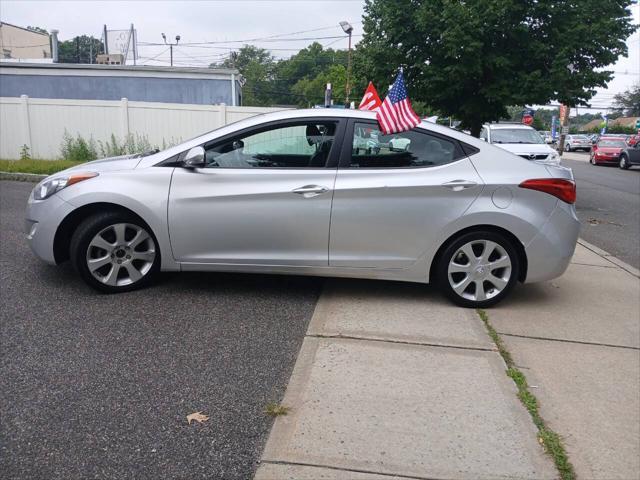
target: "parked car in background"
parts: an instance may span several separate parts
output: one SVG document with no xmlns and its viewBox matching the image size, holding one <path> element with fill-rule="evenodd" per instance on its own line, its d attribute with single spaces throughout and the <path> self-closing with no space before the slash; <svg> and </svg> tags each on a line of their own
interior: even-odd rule
<svg viewBox="0 0 640 480">
<path fill-rule="evenodd" d="M 91 162 L 51 175 L 35 186 L 27 203 L 26 230 L 28 243 L 37 256 L 53 265 L 69 260 L 86 283 L 97 290 L 110 293 L 124 292 L 147 285 L 159 271 L 224 271 L 350 277 L 436 283 L 453 302 L 466 307 L 489 307 L 504 298 L 517 282 L 538 282 L 554 278 L 565 272 L 574 252 L 580 226 L 574 206 L 576 191 L 571 170 L 530 161 L 452 129 L 427 122 L 398 136 L 410 140 L 408 149 L 399 151 L 382 148 L 377 152 L 360 149 L 361 136 L 376 137 L 381 145 L 394 137 L 380 133 L 375 113 L 348 109 L 284 110 L 247 118 L 149 156 L 129 156 Z M 518 132 L 517 138 L 525 141 L 528 137 Z M 505 132 L 497 138 L 513 139 Z"/>
<path fill-rule="evenodd" d="M 640 134 L 636 135 L 634 135 L 630 136 L 627 140 L 627 145 L 632 146 L 632 147 L 638 145 L 636 144 L 640 143 Z"/>
<path fill-rule="evenodd" d="M 625 140 L 619 137 L 601 136 L 597 144 L 593 146 L 591 150 L 590 161 L 591 165 L 610 164 L 617 164 L 620 160 L 620 155 L 627 146 Z"/>
<path fill-rule="evenodd" d="M 404 138 L 401 134 L 395 136 L 389 141 L 388 146 L 390 150 L 395 151 L 404 151 L 409 150 L 410 144 L 411 142 L 409 138 Z"/>
<path fill-rule="evenodd" d="M 564 151 L 570 152 L 576 150 L 590 151 L 592 146 L 591 140 L 585 135 L 579 135 L 574 134 L 565 136 L 565 140 Z"/>
<path fill-rule="evenodd" d="M 480 139 L 488 142 L 528 160 L 543 162 L 555 165 L 560 165 L 560 156 L 555 150 L 545 143 L 535 129 L 526 125 L 515 123 L 497 123 L 495 124 L 485 124 L 480 135 Z"/>
<path fill-rule="evenodd" d="M 555 139 L 553 137 L 551 132 L 549 131 L 544 131 L 540 132 L 544 142 L 547 144 L 551 144 L 555 143 Z"/>
<path fill-rule="evenodd" d="M 634 165 L 640 165 L 640 142 L 636 142 L 633 146 L 629 145 L 620 153 L 619 162 L 619 168 L 625 170 L 629 168 Z"/>
</svg>

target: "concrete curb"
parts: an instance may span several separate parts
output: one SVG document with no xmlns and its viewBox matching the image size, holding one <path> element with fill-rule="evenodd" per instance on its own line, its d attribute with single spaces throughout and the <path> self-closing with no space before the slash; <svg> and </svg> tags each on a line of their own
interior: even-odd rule
<svg viewBox="0 0 640 480">
<path fill-rule="evenodd" d="M 12 172 L 6 172 L 0 171 L 0 180 L 7 180 L 28 182 L 32 182 L 37 183 L 48 176 L 43 174 L 20 173 Z"/>
<path fill-rule="evenodd" d="M 618 267 L 624 270 L 634 276 L 640 279 L 640 270 L 637 269 L 598 247 L 587 242 L 581 238 L 578 238 L 578 243 L 589 250 Z"/>
</svg>

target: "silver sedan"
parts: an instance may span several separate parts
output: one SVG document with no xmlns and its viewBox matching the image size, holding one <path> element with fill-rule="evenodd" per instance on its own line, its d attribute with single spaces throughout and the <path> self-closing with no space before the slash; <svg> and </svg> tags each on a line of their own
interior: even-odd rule
<svg viewBox="0 0 640 480">
<path fill-rule="evenodd" d="M 103 292 L 125 292 L 148 284 L 159 271 L 223 271 L 334 276 L 436 283 L 453 302 L 466 307 L 487 307 L 503 299 L 517 282 L 540 282 L 563 274 L 575 250 L 579 227 L 574 208 L 575 188 L 571 170 L 529 161 L 460 132 L 425 121 L 415 129 L 390 137 L 381 133 L 372 112 L 314 109 L 278 112 L 254 117 L 217 129 L 162 152 L 94 161 L 50 176 L 35 187 L 28 201 L 26 228 L 28 242 L 37 256 L 53 265 L 69 260 L 86 283 Z M 382 146 L 376 150 L 358 148 L 369 137 Z M 408 145 L 406 149 L 388 148 L 391 140 Z"/>
</svg>

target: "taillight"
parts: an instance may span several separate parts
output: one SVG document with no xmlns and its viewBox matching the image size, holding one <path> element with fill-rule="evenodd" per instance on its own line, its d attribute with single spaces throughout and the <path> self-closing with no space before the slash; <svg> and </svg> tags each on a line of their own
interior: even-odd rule
<svg viewBox="0 0 640 480">
<path fill-rule="evenodd" d="M 532 179 L 522 182 L 518 187 L 540 191 L 554 196 L 567 203 L 572 204 L 576 202 L 576 186 L 574 182 L 566 179 L 550 178 L 543 179 Z"/>
</svg>

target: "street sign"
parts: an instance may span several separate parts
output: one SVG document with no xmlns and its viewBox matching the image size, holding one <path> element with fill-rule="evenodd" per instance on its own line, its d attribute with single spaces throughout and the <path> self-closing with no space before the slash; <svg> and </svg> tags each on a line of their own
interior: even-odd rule
<svg viewBox="0 0 640 480">
<path fill-rule="evenodd" d="M 569 133 L 569 127 L 567 126 L 563 126 L 561 130 L 561 132 L 564 136 L 565 135 Z"/>
</svg>

